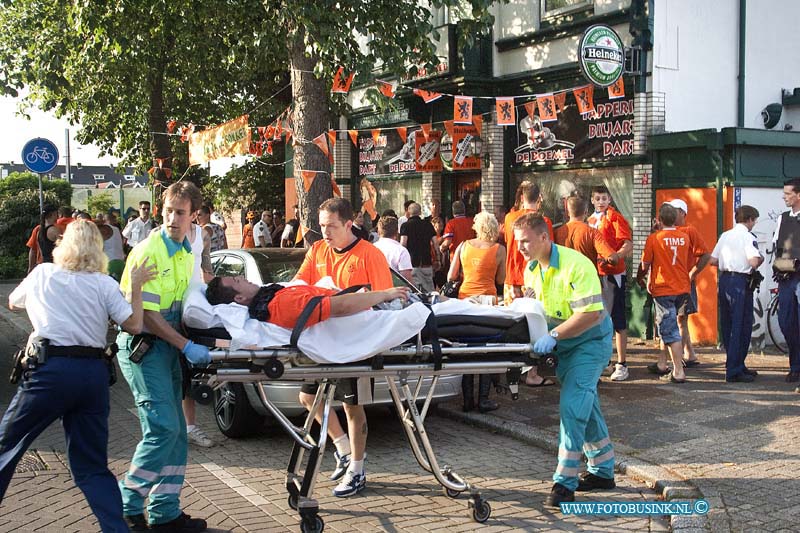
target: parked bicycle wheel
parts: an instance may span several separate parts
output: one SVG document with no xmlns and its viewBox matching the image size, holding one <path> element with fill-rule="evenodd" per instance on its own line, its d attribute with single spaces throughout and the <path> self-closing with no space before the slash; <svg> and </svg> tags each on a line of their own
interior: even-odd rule
<svg viewBox="0 0 800 533">
<path fill-rule="evenodd" d="M 778 298 L 777 294 L 774 294 L 769 303 L 767 309 L 767 328 L 770 339 L 772 343 L 777 349 L 783 353 L 788 353 L 788 347 L 786 343 L 782 332 L 779 325 L 778 316 Z"/>
</svg>

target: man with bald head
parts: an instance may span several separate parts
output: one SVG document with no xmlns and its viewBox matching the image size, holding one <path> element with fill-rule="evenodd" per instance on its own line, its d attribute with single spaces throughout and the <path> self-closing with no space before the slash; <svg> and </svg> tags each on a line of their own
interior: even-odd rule
<svg viewBox="0 0 800 533">
<path fill-rule="evenodd" d="M 436 232 L 431 223 L 421 219 L 421 206 L 415 202 L 408 206 L 409 218 L 400 228 L 401 244 L 407 248 L 411 257 L 413 283 L 423 292 L 429 292 L 435 290 L 433 279 L 433 260 L 432 247 L 435 243 Z"/>
</svg>

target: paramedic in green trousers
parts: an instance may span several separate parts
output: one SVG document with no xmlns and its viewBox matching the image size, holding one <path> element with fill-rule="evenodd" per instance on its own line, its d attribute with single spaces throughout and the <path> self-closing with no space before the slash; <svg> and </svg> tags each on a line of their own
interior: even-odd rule
<svg viewBox="0 0 800 533">
<path fill-rule="evenodd" d="M 534 353 L 555 353 L 558 358 L 556 373 L 562 387 L 560 398 L 560 429 L 558 463 L 553 479 L 555 483 L 545 505 L 558 508 L 561 502 L 574 502 L 574 492 L 614 488 L 614 454 L 607 427 L 599 405 L 597 385 L 612 347 L 613 325 L 603 306 L 602 291 L 595 265 L 581 253 L 552 243 L 545 219 L 537 213 L 530 213 L 515 221 L 514 232 L 518 248 L 528 262 L 524 272 L 524 296 L 537 298 L 543 303 L 549 332 L 538 339 L 532 340 Z M 582 454 L 588 458 L 587 472 L 578 477 Z"/>
</svg>

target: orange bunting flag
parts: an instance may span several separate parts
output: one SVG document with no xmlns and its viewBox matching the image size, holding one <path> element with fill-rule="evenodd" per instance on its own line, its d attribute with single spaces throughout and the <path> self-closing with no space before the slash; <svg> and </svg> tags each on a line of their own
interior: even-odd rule
<svg viewBox="0 0 800 533">
<path fill-rule="evenodd" d="M 315 171 L 301 170 L 301 174 L 303 181 L 304 189 L 307 193 L 309 191 L 318 172 Z"/>
<path fill-rule="evenodd" d="M 190 136 L 194 131 L 194 125 L 190 123 L 188 126 L 185 126 L 181 127 L 180 132 L 181 137 L 180 138 L 182 142 L 188 142 Z"/>
<path fill-rule="evenodd" d="M 516 125 L 516 118 L 514 102 L 514 97 L 503 97 L 501 98 L 496 98 L 496 103 L 497 125 L 502 126 L 512 126 Z"/>
<path fill-rule="evenodd" d="M 566 100 L 566 92 L 561 92 L 554 95 L 555 103 L 557 113 L 562 112 L 565 106 Z"/>
<path fill-rule="evenodd" d="M 528 116 L 532 118 L 535 114 L 535 111 L 536 101 L 534 100 L 524 103 L 524 108 L 525 108 L 528 115 Z"/>
<path fill-rule="evenodd" d="M 275 129 L 274 127 L 270 125 L 271 126 L 266 127 L 265 132 L 265 139 L 270 139 L 274 137 Z"/>
<path fill-rule="evenodd" d="M 375 79 L 377 84 L 378 84 L 378 88 L 381 93 L 386 97 L 392 99 L 395 97 L 395 90 L 394 86 L 390 83 L 385 81 Z"/>
<path fill-rule="evenodd" d="M 608 95 L 609 99 L 613 99 L 624 98 L 625 94 L 624 85 L 624 81 L 621 76 L 616 82 L 608 87 Z"/>
<path fill-rule="evenodd" d="M 468 96 L 454 96 L 453 118 L 453 122 L 459 124 L 472 124 L 472 103 L 473 105 L 472 97 Z"/>
<path fill-rule="evenodd" d="M 541 122 L 549 122 L 558 120 L 555 105 L 555 100 L 553 94 L 549 93 L 550 94 L 537 95 L 537 105 Z"/>
<path fill-rule="evenodd" d="M 593 96 L 594 86 L 590 84 L 585 86 L 574 89 L 573 91 L 576 101 L 578 110 L 581 115 L 593 112 L 594 110 Z"/>
<path fill-rule="evenodd" d="M 285 142 L 288 143 L 293 134 L 291 130 L 286 130 L 286 137 Z"/>
<path fill-rule="evenodd" d="M 430 103 L 442 97 L 442 93 L 432 92 L 433 91 L 428 91 L 421 89 L 414 89 L 413 93 L 423 99 L 424 103 Z"/>
<path fill-rule="evenodd" d="M 172 175 L 172 169 L 170 168 L 163 168 L 162 170 L 164 173 L 167 179 L 170 179 Z"/>
<path fill-rule="evenodd" d="M 350 138 L 353 145 L 357 147 L 358 145 L 357 138 L 358 140 L 358 130 L 348 130 L 348 133 Z"/>
<path fill-rule="evenodd" d="M 474 126 L 476 130 L 478 135 L 480 135 L 482 130 L 482 125 L 483 119 L 481 115 L 473 115 L 472 119 L 472 123 Z"/>
<path fill-rule="evenodd" d="M 266 141 L 267 139 L 266 133 L 267 129 L 267 127 L 257 127 L 257 130 L 259 137 L 262 141 Z"/>
<path fill-rule="evenodd" d="M 328 145 L 327 136 L 325 132 L 314 138 L 312 141 L 316 146 L 318 146 L 323 153 L 330 158 L 330 153 Z"/>
<path fill-rule="evenodd" d="M 397 127 L 396 129 L 403 143 L 405 143 L 407 139 L 407 128 L 405 127 Z"/>
<path fill-rule="evenodd" d="M 379 139 L 381 135 L 381 130 L 379 129 L 374 129 L 371 131 L 373 142 L 374 142 L 374 146 L 378 146 L 379 143 Z"/>
<path fill-rule="evenodd" d="M 272 141 L 266 141 L 267 145 L 266 151 L 268 155 L 273 155 L 273 145 Z"/>
<path fill-rule="evenodd" d="M 274 137 L 272 137 L 276 140 L 279 139 L 282 135 L 281 119 L 279 118 L 277 121 L 274 131 Z"/>
<path fill-rule="evenodd" d="M 428 123 L 429 124 L 421 124 L 420 127 L 425 140 L 427 142 L 429 138 L 432 127 L 432 124 Z"/>
<path fill-rule="evenodd" d="M 329 143 L 331 147 L 335 147 L 336 141 L 336 131 L 334 130 L 328 130 L 327 134 Z"/>
<path fill-rule="evenodd" d="M 167 129 L 167 132 L 170 134 L 174 133 L 177 124 L 177 120 L 169 120 L 166 125 Z"/>
<path fill-rule="evenodd" d="M 340 189 L 333 176 L 331 176 L 331 183 L 333 195 L 338 198 L 342 198 L 342 194 Z"/>
<path fill-rule="evenodd" d="M 443 125 L 444 125 L 446 131 L 450 136 L 452 139 L 453 133 L 454 123 L 453 119 L 448 121 L 444 121 Z"/>
<path fill-rule="evenodd" d="M 344 69 L 341 65 L 337 71 L 335 75 L 333 80 L 333 84 L 331 89 L 331 93 L 336 94 L 346 94 L 349 92 L 355 73 L 351 72 L 345 79 L 344 74 Z"/>
<path fill-rule="evenodd" d="M 163 169 L 163 166 L 166 159 L 162 158 L 155 158 L 156 164 L 159 169 Z"/>
</svg>

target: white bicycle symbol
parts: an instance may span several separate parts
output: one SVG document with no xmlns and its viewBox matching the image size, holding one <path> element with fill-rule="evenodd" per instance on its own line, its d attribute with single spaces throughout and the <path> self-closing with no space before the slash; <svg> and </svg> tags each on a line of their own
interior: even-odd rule
<svg viewBox="0 0 800 533">
<path fill-rule="evenodd" d="M 53 162 L 55 158 L 54 154 L 50 153 L 45 147 L 41 147 L 33 149 L 33 151 L 26 155 L 26 161 L 30 164 L 34 164 L 40 160 L 47 164 L 49 164 Z"/>
</svg>

